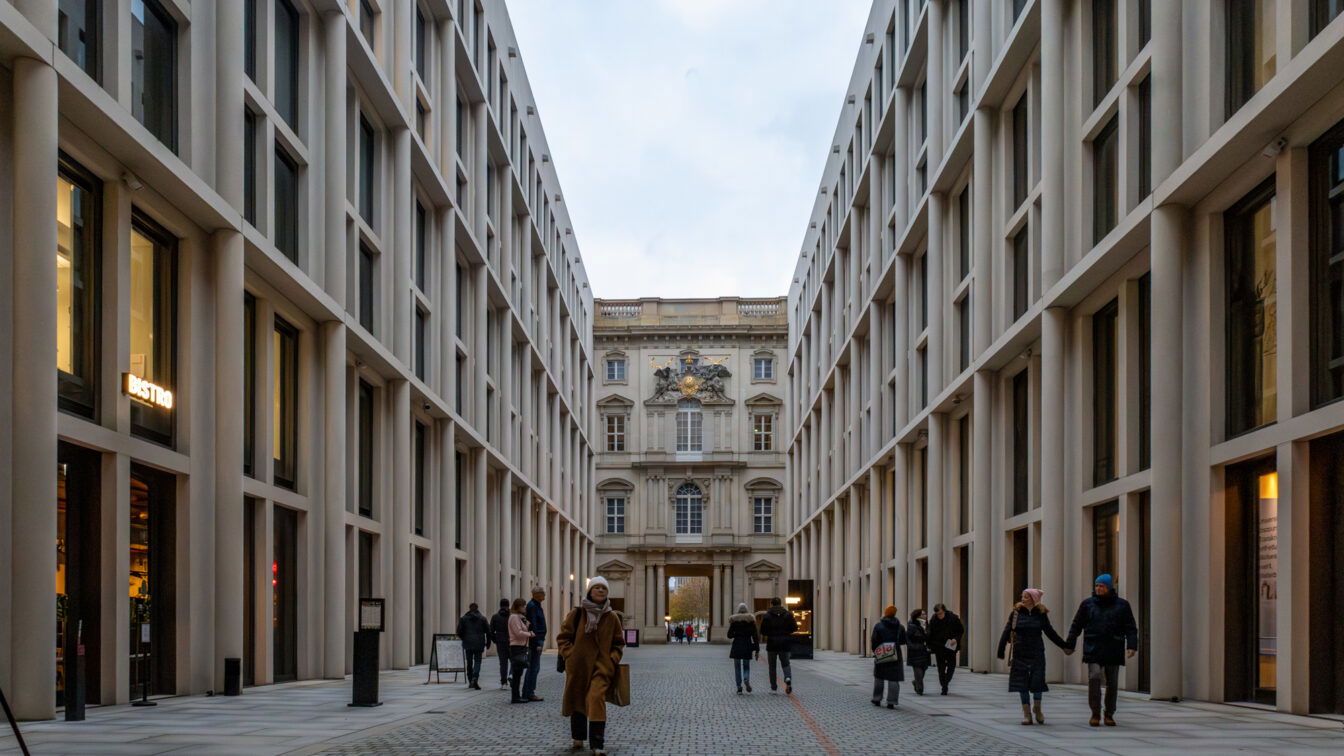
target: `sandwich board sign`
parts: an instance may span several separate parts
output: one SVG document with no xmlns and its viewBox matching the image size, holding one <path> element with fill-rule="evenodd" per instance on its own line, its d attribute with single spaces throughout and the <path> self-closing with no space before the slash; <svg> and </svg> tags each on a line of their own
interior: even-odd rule
<svg viewBox="0 0 1344 756">
<path fill-rule="evenodd" d="M 426 684 L 430 682 L 430 677 L 434 678 L 436 683 L 441 682 L 439 675 L 443 673 L 453 673 L 455 683 L 458 673 L 465 673 L 465 659 L 460 637 L 454 634 L 433 634 L 428 674 Z"/>
</svg>

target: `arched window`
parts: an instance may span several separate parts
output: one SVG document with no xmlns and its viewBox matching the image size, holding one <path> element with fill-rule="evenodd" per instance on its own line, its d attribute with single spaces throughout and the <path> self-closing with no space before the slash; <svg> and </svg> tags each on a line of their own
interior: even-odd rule
<svg viewBox="0 0 1344 756">
<path fill-rule="evenodd" d="M 693 400 L 683 400 L 678 403 L 677 414 L 677 442 L 676 451 L 681 452 L 701 452 L 703 447 L 702 422 L 700 403 Z"/>
<path fill-rule="evenodd" d="M 701 491 L 694 483 L 684 483 L 677 489 L 675 499 L 675 526 L 677 535 L 693 535 L 702 534 L 703 528 L 703 503 Z"/>
</svg>

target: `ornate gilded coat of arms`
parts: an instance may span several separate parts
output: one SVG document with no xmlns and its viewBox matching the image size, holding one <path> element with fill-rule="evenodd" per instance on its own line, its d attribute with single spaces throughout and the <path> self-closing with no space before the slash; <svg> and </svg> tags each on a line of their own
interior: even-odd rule
<svg viewBox="0 0 1344 756">
<path fill-rule="evenodd" d="M 701 363 L 689 356 L 676 360 L 670 359 L 662 366 L 650 359 L 650 366 L 653 370 L 656 382 L 652 401 L 686 398 L 707 398 L 724 399 L 724 379 L 732 376 L 723 364 L 728 358 L 713 359 L 707 358 Z"/>
</svg>

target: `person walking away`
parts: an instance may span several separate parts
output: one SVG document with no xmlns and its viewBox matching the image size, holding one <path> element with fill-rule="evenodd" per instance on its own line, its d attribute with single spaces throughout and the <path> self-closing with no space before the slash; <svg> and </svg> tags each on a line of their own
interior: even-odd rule
<svg viewBox="0 0 1344 756">
<path fill-rule="evenodd" d="M 957 654 L 964 631 L 964 626 L 960 618 L 942 603 L 937 603 L 934 608 L 934 616 L 928 626 L 928 646 L 937 664 L 941 695 L 948 695 L 948 688 L 957 664 Z"/>
<path fill-rule="evenodd" d="M 693 625 L 689 623 L 684 627 L 684 634 L 685 642 L 689 644 L 694 641 L 695 633 Z"/>
<path fill-rule="evenodd" d="M 684 635 L 684 630 L 682 626 L 678 624 L 673 632 L 676 643 L 682 643 Z"/>
<path fill-rule="evenodd" d="M 1013 608 L 999 640 L 997 655 L 999 659 L 1005 659 L 1005 650 L 1011 648 L 1009 671 L 1009 691 L 1019 693 L 1023 714 L 1022 725 L 1031 725 L 1033 710 L 1030 699 L 1034 699 L 1035 722 L 1045 724 L 1042 706 L 1042 696 L 1048 689 L 1046 682 L 1046 659 L 1043 637 L 1047 637 L 1067 653 L 1072 653 L 1067 644 L 1054 629 L 1048 618 L 1049 611 L 1041 602 L 1043 590 L 1028 587 L 1022 593 L 1019 601 Z"/>
<path fill-rule="evenodd" d="M 520 694 L 520 686 L 524 675 L 528 668 L 528 657 L 530 644 L 535 634 L 531 631 L 525 614 L 526 604 L 522 598 L 517 598 L 512 602 L 508 621 L 511 676 L 511 703 L 527 703 L 528 699 Z"/>
<path fill-rule="evenodd" d="M 606 698 L 608 690 L 616 684 L 616 678 L 624 647 L 623 623 L 619 612 L 613 610 L 608 596 L 609 588 L 606 579 L 599 576 L 591 579 L 586 597 L 565 618 L 556 639 L 559 653 L 566 663 L 566 676 L 562 701 L 562 715 L 570 718 L 572 750 L 582 749 L 585 736 L 594 753 L 600 756 L 605 754 L 606 714 Z"/>
<path fill-rule="evenodd" d="M 738 695 L 743 694 L 743 686 L 749 694 L 752 690 L 750 683 L 750 663 L 753 655 L 759 660 L 759 638 L 754 617 L 748 610 L 747 606 L 744 602 L 738 604 L 736 613 L 730 616 L 727 637 L 732 641 L 730 656 L 734 664 L 734 673 Z"/>
<path fill-rule="evenodd" d="M 470 603 L 468 612 L 461 617 L 457 623 L 456 632 L 461 641 L 465 659 L 466 675 L 470 689 L 480 690 L 479 677 L 483 653 L 492 644 L 492 635 L 490 623 L 480 611 L 476 603 Z"/>
<path fill-rule="evenodd" d="M 531 593 L 531 599 L 526 606 L 526 618 L 534 635 L 529 646 L 526 677 L 523 687 L 523 697 L 530 701 L 539 702 L 544 700 L 534 694 L 541 665 L 541 656 L 547 632 L 546 619 L 542 603 L 546 597 L 545 589 L 540 586 L 533 586 Z"/>
<path fill-rule="evenodd" d="M 882 619 L 874 625 L 870 640 L 870 646 L 874 659 L 874 687 L 871 701 L 874 706 L 881 706 L 884 684 L 886 689 L 887 709 L 893 709 L 898 705 L 900 682 L 904 679 L 902 649 L 908 642 L 907 634 L 896 615 L 897 609 L 893 604 L 884 607 Z"/>
<path fill-rule="evenodd" d="M 782 669 L 786 694 L 792 694 L 791 673 L 791 655 L 792 635 L 797 629 L 797 623 L 791 612 L 784 608 L 778 596 L 771 599 L 771 606 L 761 619 L 759 627 L 760 635 L 765 637 L 771 692 L 778 690 L 776 670 L 777 661 Z"/>
<path fill-rule="evenodd" d="M 907 662 L 913 671 L 913 687 L 916 694 L 923 696 L 924 686 L 923 682 L 926 671 L 931 662 L 931 657 L 928 647 L 928 629 L 925 611 L 920 607 L 911 612 L 907 629 L 907 649 L 908 653 Z"/>
<path fill-rule="evenodd" d="M 508 689 L 509 679 L 509 635 L 508 622 L 510 614 L 510 603 L 508 599 L 500 599 L 498 612 L 491 617 L 490 624 L 492 638 L 499 658 L 500 676 L 500 690 Z"/>
<path fill-rule="evenodd" d="M 1094 727 L 1099 726 L 1102 715 L 1106 726 L 1117 726 L 1114 717 L 1118 695 L 1118 671 L 1126 659 L 1135 655 L 1138 645 L 1138 631 L 1130 603 L 1118 596 L 1111 574 L 1102 574 L 1095 579 L 1093 594 L 1081 603 L 1073 619 L 1067 641 L 1070 650 L 1075 649 L 1077 637 L 1082 634 L 1084 643 L 1083 661 L 1088 668 L 1088 693 L 1091 716 L 1089 724 Z M 1105 706 L 1102 710 L 1102 692 L 1103 678 L 1105 687 Z"/>
</svg>

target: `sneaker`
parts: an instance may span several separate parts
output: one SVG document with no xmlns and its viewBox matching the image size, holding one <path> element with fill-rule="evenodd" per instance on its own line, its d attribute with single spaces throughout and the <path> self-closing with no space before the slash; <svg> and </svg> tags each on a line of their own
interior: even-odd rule
<svg viewBox="0 0 1344 756">
<path fill-rule="evenodd" d="M 887 708 L 889 709 L 893 709 L 897 708 L 895 703 L 889 703 L 891 702 L 887 703 Z"/>
<path fill-rule="evenodd" d="M 751 693 L 752 692 L 752 688 L 749 682 L 745 682 L 745 688 L 747 693 Z"/>
<path fill-rule="evenodd" d="M 786 685 L 785 690 L 786 694 L 791 695 L 793 691 L 792 689 L 791 680 L 786 679 L 785 684 Z"/>
<path fill-rule="evenodd" d="M 572 751 L 579 751 L 583 749 L 584 745 L 584 740 L 572 739 L 570 749 Z"/>
<path fill-rule="evenodd" d="M 499 689 L 502 690 L 507 690 L 509 687 L 507 682 L 503 680 L 500 684 Z"/>
<path fill-rule="evenodd" d="M 881 704 L 880 700 L 872 700 L 871 703 L 875 706 L 880 708 Z"/>
<path fill-rule="evenodd" d="M 737 695 L 742 695 L 743 691 L 741 687 L 738 687 L 736 691 Z"/>
</svg>

